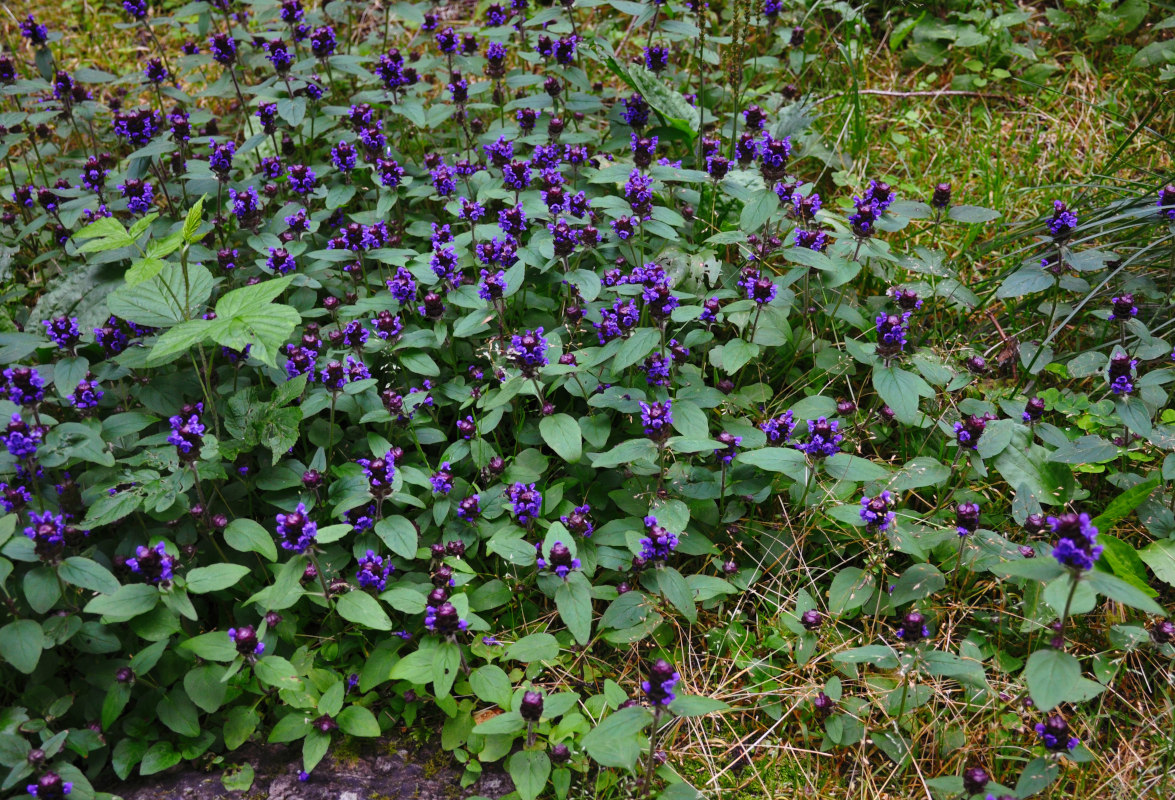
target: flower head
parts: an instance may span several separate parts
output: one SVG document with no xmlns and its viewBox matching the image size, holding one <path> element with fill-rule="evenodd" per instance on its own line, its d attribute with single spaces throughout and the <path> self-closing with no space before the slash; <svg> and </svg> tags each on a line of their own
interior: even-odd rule
<svg viewBox="0 0 1175 800">
<path fill-rule="evenodd" d="M 277 527 L 277 532 L 281 539 L 280 543 L 283 549 L 298 553 L 304 553 L 313 542 L 317 532 L 317 524 L 309 519 L 307 509 L 304 503 L 299 503 L 293 512 L 276 515 Z"/>
<path fill-rule="evenodd" d="M 543 500 L 542 495 L 535 487 L 535 483 L 527 484 L 516 482 L 509 487 L 506 493 L 509 500 L 512 505 L 512 513 L 515 519 L 520 525 L 529 526 L 540 514 Z"/>
<path fill-rule="evenodd" d="M 810 456 L 817 458 L 830 456 L 840 452 L 840 444 L 844 436 L 838 432 L 839 422 L 835 420 L 831 421 L 821 416 L 818 420 L 808 420 L 809 435 L 807 441 L 795 443 L 795 448 Z"/>
<path fill-rule="evenodd" d="M 137 548 L 135 557 L 126 559 L 126 566 L 134 573 L 141 575 L 150 583 L 158 584 L 172 579 L 174 572 L 175 558 L 167 554 L 164 542 L 160 541 L 152 547 L 141 546 Z"/>
<path fill-rule="evenodd" d="M 1042 745 L 1051 752 L 1066 753 L 1070 752 L 1078 746 L 1079 740 L 1072 736 L 1067 721 L 1059 714 L 1049 714 L 1044 723 L 1037 723 L 1034 727 Z"/>
<path fill-rule="evenodd" d="M 265 649 L 264 643 L 260 641 L 253 626 L 244 626 L 240 628 L 230 628 L 227 632 L 228 636 L 238 653 L 247 656 L 257 656 L 262 654 Z"/>
<path fill-rule="evenodd" d="M 680 680 L 680 674 L 664 659 L 659 659 L 650 667 L 647 679 L 641 682 L 641 687 L 652 706 L 663 707 L 670 705 L 676 697 L 674 689 Z"/>
<path fill-rule="evenodd" d="M 882 532 L 888 529 L 893 522 L 896 516 L 892 509 L 896 503 L 892 493 L 886 490 L 873 497 L 863 496 L 860 502 L 861 508 L 859 515 L 869 530 L 877 532 Z"/>
<path fill-rule="evenodd" d="M 1056 540 L 1053 546 L 1052 555 L 1061 565 L 1075 570 L 1084 571 L 1091 570 L 1104 549 L 1097 543 L 1098 529 L 1092 525 L 1090 516 L 1086 513 L 1066 512 L 1057 517 L 1051 516 L 1047 517 L 1047 523 Z"/>
<path fill-rule="evenodd" d="M 365 555 L 359 561 L 359 569 L 356 575 L 359 585 L 364 588 L 373 588 L 377 591 L 382 591 L 386 588 L 387 580 L 394 568 L 390 561 L 368 549 Z"/>
</svg>

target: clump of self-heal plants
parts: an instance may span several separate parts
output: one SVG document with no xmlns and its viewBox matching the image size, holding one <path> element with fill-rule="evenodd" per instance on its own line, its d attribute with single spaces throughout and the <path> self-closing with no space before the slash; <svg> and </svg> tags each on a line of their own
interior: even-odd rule
<svg viewBox="0 0 1175 800">
<path fill-rule="evenodd" d="M 1005 303 L 1024 285 L 1051 287 L 1025 311 L 1034 344 L 986 329 L 953 225 L 997 215 L 963 202 L 966 185 L 932 178 L 917 197 L 909 182 L 842 173 L 853 188 L 835 192 L 790 83 L 780 95 L 764 74 L 806 65 L 824 44 L 778 1 L 729 19 L 704 3 L 627 8 L 492 3 L 468 26 L 456 4 L 393 7 L 378 21 L 352 3 L 230 2 L 166 10 L 150 0 L 125 0 L 125 21 L 144 51 L 132 77 L 71 68 L 62 35 L 31 15 L 18 21 L 19 48 L 0 55 L 6 176 L 0 235 L 23 284 L 2 338 L 0 581 L 6 588 L 0 652 L 10 697 L 0 765 L 40 800 L 90 793 L 92 785 L 219 757 L 250 741 L 304 742 L 296 777 L 308 782 L 335 738 L 437 728 L 471 783 L 486 762 L 503 759 L 521 795 L 647 790 L 668 773 L 675 715 L 765 714 L 783 734 L 825 751 L 894 742 L 938 722 L 952 680 L 1021 716 L 1023 725 L 969 726 L 969 767 L 956 779 L 972 795 L 1017 780 L 1018 765 L 990 755 L 1036 747 L 1035 776 L 1097 736 L 1080 679 L 1094 635 L 1073 618 L 1095 592 L 1150 616 L 1115 610 L 1109 642 L 1139 652 L 1130 674 L 1165 668 L 1175 635 L 1164 608 L 1140 591 L 1168 538 L 1171 347 L 1155 322 L 1169 306 L 1157 279 L 1128 281 L 1082 250 L 1097 217 L 1076 199 L 1055 199 L 1035 221 L 1029 258 L 998 290 Z M 776 65 L 737 92 L 721 92 L 689 63 L 749 64 L 762 55 Z M 1137 215 L 1140 237 L 1175 220 L 1175 186 L 1165 186 Z M 696 661 L 699 653 L 755 663 L 731 683 Z M 783 716 L 769 698 L 795 690 L 812 703 Z M 1031 601 L 1030 625 L 970 608 L 1020 609 Z M 1145 533 L 1109 530 L 1137 506 Z M 1103 296 L 1077 304 L 1077 273 Z M 789 597 L 804 598 L 803 613 L 780 613 Z M 1104 335 L 1087 354 L 1062 350 Z M 743 742 L 739 763 L 759 757 Z"/>
</svg>

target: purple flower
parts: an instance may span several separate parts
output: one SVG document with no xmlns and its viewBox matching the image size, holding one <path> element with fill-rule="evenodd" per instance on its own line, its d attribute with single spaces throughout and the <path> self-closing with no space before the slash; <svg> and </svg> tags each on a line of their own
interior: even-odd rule
<svg viewBox="0 0 1175 800">
<path fill-rule="evenodd" d="M 887 360 L 894 357 L 903 351 L 907 343 L 907 326 L 911 313 L 907 311 L 900 315 L 880 312 L 874 321 L 878 337 L 877 348 L 877 354 Z"/>
<path fill-rule="evenodd" d="M 19 28 L 22 36 L 30 41 L 33 46 L 41 46 L 47 43 L 48 39 L 48 31 L 46 26 L 37 22 L 33 15 L 29 14 L 24 20 L 19 21 Z"/>
<path fill-rule="evenodd" d="M 594 524 L 590 517 L 591 509 L 590 505 L 585 504 L 574 508 L 571 514 L 561 516 L 560 520 L 569 531 L 574 534 L 589 539 L 594 531 Z"/>
<path fill-rule="evenodd" d="M 137 548 L 135 557 L 126 559 L 126 565 L 132 572 L 140 575 L 150 583 L 156 584 L 169 581 L 173 578 L 176 559 L 166 553 L 164 542 L 160 541 L 152 547 L 141 546 Z"/>
<path fill-rule="evenodd" d="M 814 458 L 828 457 L 839 452 L 843 435 L 838 432 L 839 422 L 835 420 L 831 421 L 821 416 L 818 420 L 808 420 L 808 427 L 809 434 L 807 441 L 795 443 L 796 449 Z"/>
<path fill-rule="evenodd" d="M 534 483 L 528 484 L 518 482 L 511 485 L 507 490 L 506 494 L 512 505 L 512 513 L 518 523 L 527 528 L 540 515 L 543 499 L 541 493 L 536 489 Z"/>
<path fill-rule="evenodd" d="M 452 55 L 457 51 L 459 42 L 457 34 L 451 26 L 439 31 L 435 35 L 435 40 L 439 51 L 444 54 Z"/>
<path fill-rule="evenodd" d="M 980 507 L 974 503 L 961 503 L 956 506 L 956 531 L 960 537 L 965 537 L 973 533 L 978 529 L 980 522 Z"/>
<path fill-rule="evenodd" d="M 377 591 L 383 591 L 386 587 L 387 581 L 390 575 L 394 570 L 394 566 L 382 556 L 378 555 L 372 550 L 368 549 L 364 557 L 359 560 L 359 569 L 356 575 L 360 587 L 367 588 L 373 588 Z"/>
<path fill-rule="evenodd" d="M 1032 397 L 1026 403 L 1024 412 L 1022 412 L 1022 420 L 1026 423 L 1032 423 L 1038 421 L 1042 417 L 1045 410 L 1045 401 L 1039 397 Z"/>
<path fill-rule="evenodd" d="M 206 428 L 200 421 L 200 415 L 204 410 L 202 401 L 194 404 L 185 405 L 181 410 L 181 414 L 170 417 L 169 422 L 171 430 L 166 441 L 175 446 L 181 461 L 188 460 L 196 460 Z"/>
<path fill-rule="evenodd" d="M 44 398 L 44 381 L 39 372 L 33 367 L 20 366 L 6 368 L 3 373 L 6 383 L 5 391 L 10 401 L 16 405 L 27 406 L 34 406 Z"/>
<path fill-rule="evenodd" d="M 653 178 L 644 175 L 638 170 L 634 169 L 630 174 L 624 188 L 624 196 L 632 208 L 635 216 L 643 218 L 647 218 L 652 213 L 653 195 L 652 190 Z"/>
<path fill-rule="evenodd" d="M 412 273 L 403 267 L 399 267 L 394 277 L 387 280 L 386 284 L 393 297 L 402 305 L 407 305 L 416 298 L 417 285 Z"/>
<path fill-rule="evenodd" d="M 451 472 L 451 463 L 447 461 L 442 463 L 439 470 L 430 477 L 430 483 L 434 492 L 438 494 L 448 494 L 453 488 L 453 476 Z"/>
<path fill-rule="evenodd" d="M 488 302 L 493 303 L 502 298 L 507 287 L 506 282 L 506 273 L 501 270 L 492 274 L 484 269 L 480 271 L 481 278 L 481 282 L 479 283 L 478 292 L 479 297 Z"/>
<path fill-rule="evenodd" d="M 1112 298 L 1111 303 L 1111 311 L 1109 315 L 1109 320 L 1117 320 L 1123 322 L 1138 315 L 1138 309 L 1134 304 L 1133 294 L 1127 293 L 1121 296 Z"/>
<path fill-rule="evenodd" d="M 294 192 L 300 194 L 308 194 L 314 191 L 316 185 L 317 177 L 315 173 L 309 166 L 303 165 L 293 165 L 287 168 L 287 172 L 289 179 L 289 185 Z"/>
<path fill-rule="evenodd" d="M 44 561 L 55 561 L 62 551 L 64 544 L 65 521 L 63 517 L 50 511 L 45 511 L 41 513 L 30 512 L 29 517 L 32 524 L 24 528 L 24 535 L 34 542 L 34 552 Z"/>
<path fill-rule="evenodd" d="M 1057 540 L 1053 547 L 1052 555 L 1062 566 L 1081 571 L 1089 571 L 1100 557 L 1103 547 L 1097 543 L 1098 530 L 1092 523 L 1088 514 L 1068 512 L 1057 517 L 1049 516 L 1046 521 Z"/>
<path fill-rule="evenodd" d="M 649 404 L 643 401 L 639 402 L 643 427 L 645 435 L 656 441 L 664 440 L 670 433 L 673 420 L 672 413 L 672 400 L 666 400 Z"/>
<path fill-rule="evenodd" d="M 296 267 L 296 263 L 294 258 L 288 251 L 283 248 L 269 248 L 270 255 L 266 262 L 266 266 L 275 273 L 281 275 L 287 274 L 294 271 Z"/>
<path fill-rule="evenodd" d="M 1077 227 L 1078 221 L 1076 214 L 1067 207 L 1065 203 L 1059 200 L 1053 200 L 1053 214 L 1046 222 L 1047 227 L 1055 242 L 1060 243 L 1066 240 Z"/>
<path fill-rule="evenodd" d="M 288 71 L 294 62 L 295 56 L 283 39 L 268 40 L 263 44 L 266 51 L 266 56 L 278 74 L 283 74 Z"/>
<path fill-rule="evenodd" d="M 665 707 L 671 704 L 675 698 L 675 688 L 680 679 L 679 673 L 664 659 L 658 659 L 649 670 L 647 679 L 641 682 L 641 688 L 647 697 L 651 705 L 655 707 Z"/>
<path fill-rule="evenodd" d="M 14 413 L 0 438 L 0 441 L 12 456 L 19 460 L 34 457 L 43 437 L 43 430 L 39 427 L 31 427 L 23 421 L 19 413 Z"/>
<path fill-rule="evenodd" d="M 1058 714 L 1049 714 L 1044 723 L 1037 723 L 1034 728 L 1045 748 L 1051 752 L 1068 753 L 1075 749 L 1079 745 L 1079 740 L 1071 735 L 1070 729 L 1064 718 Z"/>
<path fill-rule="evenodd" d="M 215 61 L 225 66 L 232 65 L 236 59 L 237 45 L 235 39 L 230 35 L 223 33 L 215 33 L 209 39 L 209 45 L 210 51 Z"/>
<path fill-rule="evenodd" d="M 348 142 L 343 140 L 333 147 L 331 151 L 332 162 L 338 171 L 347 172 L 355 168 L 357 160 L 357 152 L 353 146 Z"/>
<path fill-rule="evenodd" d="M 760 171 L 765 181 L 769 186 L 785 179 L 787 166 L 792 150 L 790 137 L 776 139 L 765 133 L 757 148 L 760 159 Z"/>
<path fill-rule="evenodd" d="M 1116 395 L 1126 395 L 1131 393 L 1135 387 L 1133 381 L 1139 361 L 1122 352 L 1117 352 L 1111 356 L 1107 371 L 1107 378 L 1111 385 L 1111 392 Z"/>
<path fill-rule="evenodd" d="M 1168 184 L 1159 191 L 1157 204 L 1159 209 L 1160 216 L 1164 217 L 1171 222 L 1175 222 L 1175 184 Z"/>
<path fill-rule="evenodd" d="M 916 611 L 911 611 L 901 618 L 896 635 L 901 640 L 908 643 L 916 643 L 930 636 L 930 631 L 926 625 L 924 616 Z"/>
<path fill-rule="evenodd" d="M 788 442 L 796 425 L 792 411 L 788 410 L 783 414 L 760 423 L 759 427 L 766 435 L 768 440 L 771 444 L 784 443 Z"/>
<path fill-rule="evenodd" d="M 307 508 L 304 503 L 299 503 L 294 511 L 276 516 L 276 530 L 281 539 L 280 543 L 283 549 L 298 553 L 303 553 L 310 547 L 317 533 L 317 524 L 308 518 Z"/>
<path fill-rule="evenodd" d="M 88 410 L 96 407 L 99 401 L 104 395 L 104 391 L 98 388 L 98 382 L 94 380 L 92 375 L 87 375 L 87 379 L 81 380 L 67 400 L 78 410 Z"/>
<path fill-rule="evenodd" d="M 322 26 L 314 30 L 310 35 L 311 49 L 316 58 L 324 59 L 333 53 L 337 47 L 337 42 L 335 32 L 331 26 Z"/>
<path fill-rule="evenodd" d="M 229 188 L 229 195 L 232 206 L 232 212 L 237 218 L 241 226 L 245 228 L 253 228 L 261 222 L 261 206 L 259 197 L 254 187 L 250 185 L 246 190 L 238 192 L 234 189 Z"/>
<path fill-rule="evenodd" d="M 5 482 L 0 482 L 0 507 L 3 507 L 6 513 L 12 513 L 21 510 L 34 500 L 27 487 L 17 484 L 11 485 Z"/>
<path fill-rule="evenodd" d="M 645 66 L 650 72 L 658 73 L 665 69 L 668 65 L 669 52 L 667 48 L 660 46 L 651 46 L 646 48 L 644 53 L 645 59 Z"/>
<path fill-rule="evenodd" d="M 142 21 L 148 16 L 149 7 L 147 0 L 123 0 L 123 7 L 127 14 L 137 21 Z"/>
<path fill-rule="evenodd" d="M 73 785 L 71 782 L 65 781 L 55 772 L 46 772 L 35 783 L 26 785 L 26 791 L 40 800 L 59 800 L 72 792 Z"/>
<path fill-rule="evenodd" d="M 371 459 L 363 458 L 357 460 L 368 480 L 369 490 L 374 497 L 381 498 L 391 493 L 395 474 L 395 466 L 396 454 L 394 450 L 389 450 L 383 455 Z"/>
<path fill-rule="evenodd" d="M 883 214 L 893 202 L 895 198 L 895 194 L 892 188 L 888 183 L 871 180 L 868 188 L 865 192 L 863 196 L 864 201 L 872 203 L 875 207 L 878 215 Z"/>
<path fill-rule="evenodd" d="M 964 448 L 973 450 L 977 448 L 979 440 L 985 430 L 987 422 L 994 420 L 994 415 L 986 412 L 983 416 L 973 415 L 955 423 L 953 427 L 958 445 Z"/>
<path fill-rule="evenodd" d="M 573 556 L 569 548 L 562 541 L 557 541 L 550 547 L 549 558 L 542 557 L 542 543 L 536 543 L 535 547 L 538 554 L 536 561 L 537 568 L 541 570 L 549 570 L 553 572 L 560 578 L 565 579 L 570 572 L 581 568 L 581 563 L 579 559 Z"/>
<path fill-rule="evenodd" d="M 647 534 L 639 542 L 642 549 L 639 558 L 641 564 L 662 564 L 668 560 L 680 542 L 677 536 L 659 524 L 655 516 L 650 515 L 643 518 Z"/>
<path fill-rule="evenodd" d="M 253 626 L 244 626 L 240 628 L 228 628 L 227 635 L 239 654 L 247 656 L 259 656 L 265 651 L 265 644 L 258 639 L 257 633 Z"/>
<path fill-rule="evenodd" d="M 426 628 L 430 631 L 448 636 L 454 635 L 460 631 L 465 631 L 468 626 L 467 621 L 460 618 L 459 613 L 453 605 L 447 601 L 435 606 L 431 605 L 426 606 L 424 623 Z"/>
<path fill-rule="evenodd" d="M 747 298 L 753 300 L 758 304 L 763 305 L 771 303 L 776 297 L 778 293 L 778 287 L 770 278 L 753 268 L 745 268 L 738 285 L 743 288 Z"/>
<path fill-rule="evenodd" d="M 159 113 L 151 109 L 140 109 L 132 112 L 115 112 L 113 120 L 113 131 L 121 138 L 126 139 L 128 143 L 140 147 L 149 143 L 160 130 L 161 120 Z"/>
<path fill-rule="evenodd" d="M 729 465 L 737 454 L 743 438 L 724 431 L 716 437 L 718 441 L 726 446 L 714 450 L 714 456 L 723 464 Z"/>
<path fill-rule="evenodd" d="M 510 359 L 521 371 L 524 377 L 534 377 L 541 368 L 549 363 L 546 353 L 548 346 L 547 339 L 543 336 L 544 328 L 539 328 L 532 331 L 528 330 L 512 336 L 509 354 Z"/>
<path fill-rule="evenodd" d="M 643 129 L 648 121 L 651 109 L 648 104 L 640 94 L 635 93 L 623 100 L 624 110 L 621 117 L 627 125 L 639 131 Z"/>
<path fill-rule="evenodd" d="M 458 506 L 458 517 L 463 520 L 470 523 L 475 523 L 481 515 L 480 498 L 478 494 L 473 494 L 462 499 Z"/>
<path fill-rule="evenodd" d="M 888 529 L 896 517 L 892 510 L 896 502 L 891 492 L 883 491 L 874 497 L 863 496 L 860 502 L 861 508 L 859 514 L 868 529 L 874 532 L 882 532 Z"/>
<path fill-rule="evenodd" d="M 127 209 L 134 214 L 145 214 L 151 209 L 154 197 L 152 185 L 148 182 L 136 179 L 129 179 L 117 187 L 127 201 Z"/>
</svg>

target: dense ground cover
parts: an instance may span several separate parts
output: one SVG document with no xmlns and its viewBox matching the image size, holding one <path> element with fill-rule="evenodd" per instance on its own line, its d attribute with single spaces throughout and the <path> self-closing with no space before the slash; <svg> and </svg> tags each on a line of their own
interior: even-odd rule
<svg viewBox="0 0 1175 800">
<path fill-rule="evenodd" d="M 1175 561 L 1175 414 L 1170 407 L 1175 241 L 1170 132 L 1175 19 L 1147 1 L 1050 7 L 608 2 L 392 5 L 127 1 L 120 7 L 62 6 L 11 19 L 1 62 L 5 324 L 0 550 L 3 792 L 106 797 L 116 778 L 156 774 L 185 761 L 222 771 L 226 789 L 248 789 L 253 771 L 233 758 L 246 741 L 296 743 L 305 779 L 355 740 L 399 730 L 438 739 L 472 783 L 489 764 L 503 763 L 521 798 L 812 792 L 858 797 L 1167 795 L 1175 746 L 1171 671 Z"/>
</svg>

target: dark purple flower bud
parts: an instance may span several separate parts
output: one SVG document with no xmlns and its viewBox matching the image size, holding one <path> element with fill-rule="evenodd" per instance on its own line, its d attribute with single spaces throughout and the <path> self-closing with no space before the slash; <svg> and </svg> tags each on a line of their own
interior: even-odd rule
<svg viewBox="0 0 1175 800">
<path fill-rule="evenodd" d="M 1059 714 L 1050 714 L 1044 723 L 1036 723 L 1035 728 L 1041 742 L 1047 750 L 1054 752 L 1071 752 L 1079 744 L 1079 740 L 1072 736 L 1067 721 Z"/>
<path fill-rule="evenodd" d="M 925 617 L 917 611 L 911 611 L 902 618 L 896 633 L 897 637 L 907 643 L 916 643 L 930 636 L 929 630 L 925 623 Z"/>
<path fill-rule="evenodd" d="M 35 748 L 30 750 L 26 757 L 27 762 L 35 767 L 43 763 L 46 759 L 47 755 L 43 749 L 39 748 Z"/>
<path fill-rule="evenodd" d="M 850 415 L 856 412 L 857 406 L 852 400 L 842 400 L 837 403 L 836 410 L 839 415 L 844 416 Z"/>
<path fill-rule="evenodd" d="M 1030 515 L 1025 519 L 1024 526 L 1027 533 L 1031 536 L 1038 536 L 1049 529 L 1048 522 L 1044 514 L 1035 513 Z"/>
<path fill-rule="evenodd" d="M 338 728 L 338 725 L 332 717 L 324 714 L 314 720 L 312 724 L 314 728 L 323 733 L 328 733 Z"/>
<path fill-rule="evenodd" d="M 988 369 L 987 364 L 984 358 L 978 355 L 972 355 L 964 360 L 964 366 L 971 372 L 976 375 L 983 375 L 987 373 Z"/>
<path fill-rule="evenodd" d="M 823 615 L 815 609 L 811 609 L 802 613 L 799 619 L 801 625 L 808 631 L 816 631 L 823 625 Z"/>
<path fill-rule="evenodd" d="M 813 700 L 813 705 L 819 717 L 826 717 L 830 715 L 836 707 L 837 703 L 821 690 Z"/>
<path fill-rule="evenodd" d="M 1027 401 L 1022 417 L 1023 421 L 1027 423 L 1035 422 L 1041 419 L 1046 409 L 1045 401 L 1042 398 L 1034 396 Z"/>
<path fill-rule="evenodd" d="M 980 509 L 978 505 L 974 503 L 961 503 L 956 506 L 956 529 L 959 536 L 964 537 L 977 530 L 980 522 Z"/>
<path fill-rule="evenodd" d="M 931 205 L 937 209 L 945 209 L 950 206 L 952 197 L 952 186 L 948 181 L 943 183 L 938 183 L 934 188 L 931 200 Z"/>
<path fill-rule="evenodd" d="M 658 707 L 662 707 L 670 705 L 676 697 L 674 689 L 681 678 L 678 673 L 665 659 L 658 659 L 649 670 L 648 678 L 640 684 L 651 705 Z"/>
<path fill-rule="evenodd" d="M 115 679 L 117 683 L 128 683 L 134 680 L 135 676 L 134 672 L 129 666 L 124 666 L 115 671 Z"/>
<path fill-rule="evenodd" d="M 974 766 L 964 770 L 963 777 L 964 792 L 967 796 L 983 792 L 989 782 L 990 777 L 986 770 L 979 766 Z"/>
<path fill-rule="evenodd" d="M 238 653 L 247 656 L 259 655 L 265 650 L 265 645 L 259 641 L 255 630 L 252 625 L 239 628 L 230 628 L 227 633 Z"/>
<path fill-rule="evenodd" d="M 543 695 L 536 691 L 526 691 L 519 705 L 519 715 L 526 721 L 530 723 L 536 723 L 541 719 L 544 703 Z"/>
<path fill-rule="evenodd" d="M 26 785 L 26 791 L 40 800 L 60 800 L 72 792 L 72 783 L 63 780 L 61 776 L 53 772 L 46 772 L 33 784 Z"/>
<path fill-rule="evenodd" d="M 1175 623 L 1168 620 L 1157 620 L 1148 625 L 1148 632 L 1152 641 L 1158 645 L 1171 643 L 1175 638 Z"/>
<path fill-rule="evenodd" d="M 571 758 L 571 752 L 567 745 L 560 743 L 552 746 L 548 754 L 553 764 L 559 765 L 567 763 Z"/>
</svg>

